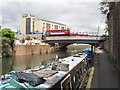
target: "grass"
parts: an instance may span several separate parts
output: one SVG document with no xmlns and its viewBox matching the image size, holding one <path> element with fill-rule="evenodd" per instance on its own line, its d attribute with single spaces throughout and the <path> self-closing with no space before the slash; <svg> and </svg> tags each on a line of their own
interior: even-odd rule
<svg viewBox="0 0 120 90">
<path fill-rule="evenodd" d="M 95 68 L 91 66 L 90 68 L 89 66 L 87 77 L 86 75 L 85 87 L 87 89 L 89 85 L 88 84 L 92 83 L 90 81 L 93 69 Z"/>
<path fill-rule="evenodd" d="M 114 67 L 117 68 L 117 62 L 116 58 L 115 60 L 113 56 L 109 54 L 108 57 L 109 60 L 111 64 L 113 64 Z"/>
<path fill-rule="evenodd" d="M 116 68 L 117 68 L 117 60 L 110 54 L 108 50 L 104 49 L 104 50 L 108 55 L 108 59 L 111 64 Z"/>
</svg>

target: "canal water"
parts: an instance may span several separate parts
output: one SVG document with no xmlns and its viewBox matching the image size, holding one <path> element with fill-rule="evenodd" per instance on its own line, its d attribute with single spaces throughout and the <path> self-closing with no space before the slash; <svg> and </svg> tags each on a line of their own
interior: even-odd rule
<svg viewBox="0 0 120 90">
<path fill-rule="evenodd" d="M 77 53 L 82 52 L 80 51 L 90 46 L 71 46 L 67 49 L 69 50 L 63 51 L 57 51 L 53 53 L 45 54 L 43 54 L 39 55 L 41 54 L 29 55 L 24 55 L 16 56 L 5 58 L 2 59 L 2 74 L 5 74 L 11 71 L 11 70 L 20 71 L 21 71 L 35 67 L 39 65 L 43 64 L 43 65 L 51 62 L 57 59 L 57 60 L 61 58 L 61 59 L 72 55 Z"/>
</svg>

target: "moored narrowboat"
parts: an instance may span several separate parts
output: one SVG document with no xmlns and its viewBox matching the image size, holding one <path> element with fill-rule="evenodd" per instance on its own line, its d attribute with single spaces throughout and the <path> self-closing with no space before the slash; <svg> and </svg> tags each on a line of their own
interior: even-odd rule
<svg viewBox="0 0 120 90">
<path fill-rule="evenodd" d="M 92 48 L 87 48 L 83 50 L 82 49 L 82 53 L 83 53 L 87 54 L 87 58 L 90 63 L 93 59 L 93 53 L 91 49 Z M 94 50 L 93 49 L 93 51 L 94 51 Z"/>
<path fill-rule="evenodd" d="M 12 77 L 10 77 L 10 83 L 8 83 L 4 85 L 0 86 L 0 89 L 14 88 L 21 89 L 30 89 L 32 88 L 42 90 L 40 89 L 48 90 L 48 89 L 50 90 L 54 88 L 56 88 L 62 90 L 77 90 L 84 87 L 86 76 L 88 72 L 87 71 L 89 67 L 87 58 L 87 54 L 81 53 L 79 53 L 72 56 L 65 58 L 57 60 L 59 61 L 55 61 L 52 63 L 47 65 L 46 67 L 42 68 L 41 67 L 37 69 L 32 69 L 26 70 L 22 72 L 12 73 Z"/>
</svg>

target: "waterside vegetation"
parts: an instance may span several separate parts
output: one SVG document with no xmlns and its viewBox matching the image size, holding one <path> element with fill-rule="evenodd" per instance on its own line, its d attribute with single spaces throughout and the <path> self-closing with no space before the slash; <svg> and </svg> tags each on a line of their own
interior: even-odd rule
<svg viewBox="0 0 120 90">
<path fill-rule="evenodd" d="M 2 49 L 2 57 L 5 57 L 12 56 L 12 50 L 15 38 L 15 32 L 8 28 L 4 28 L 0 30 L 1 39 L 1 43 L 2 47 L 1 45 Z"/>
</svg>

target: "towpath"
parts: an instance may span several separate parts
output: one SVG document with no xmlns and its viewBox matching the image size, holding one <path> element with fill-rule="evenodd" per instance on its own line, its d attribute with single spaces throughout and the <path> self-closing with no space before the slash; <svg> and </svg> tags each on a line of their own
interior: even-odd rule
<svg viewBox="0 0 120 90">
<path fill-rule="evenodd" d="M 94 63 L 93 61 L 94 65 L 94 72 L 91 84 L 91 90 L 94 88 L 115 88 L 113 89 L 117 88 L 118 89 L 120 83 L 119 82 L 118 76 L 119 76 L 117 71 L 114 67 L 109 61 L 108 58 L 108 54 L 102 50 L 97 49 L 96 53 L 97 53 L 95 56 Z"/>
</svg>

